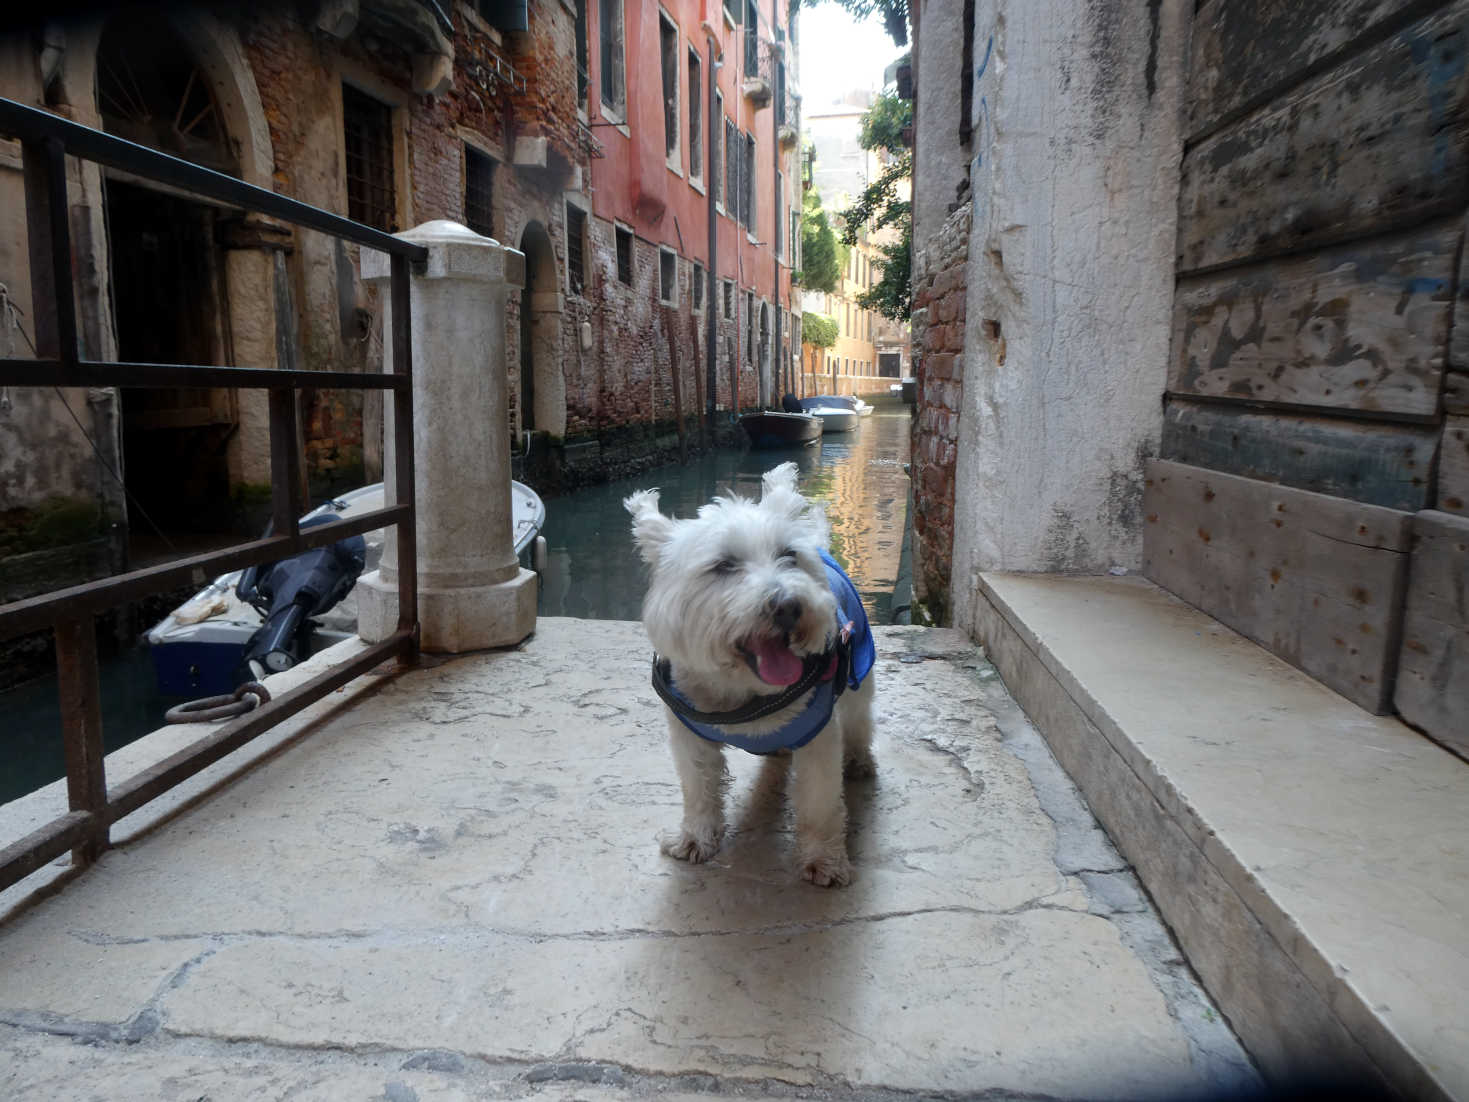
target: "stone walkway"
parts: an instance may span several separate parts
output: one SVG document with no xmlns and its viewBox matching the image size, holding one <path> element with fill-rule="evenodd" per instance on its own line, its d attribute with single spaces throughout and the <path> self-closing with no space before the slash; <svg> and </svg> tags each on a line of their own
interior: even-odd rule
<svg viewBox="0 0 1469 1102">
<path fill-rule="evenodd" d="M 677 822 L 679 797 L 639 624 L 548 619 L 519 651 L 468 656 L 397 677 L 332 716 L 206 801 L 106 856 L 97 867 L 0 927 L 0 1097 L 37 1099 L 446 1098 L 762 1095 L 871 1099 L 910 1093 L 1079 1098 L 1173 1095 L 1255 1082 L 1236 1041 L 1202 993 L 1131 875 L 983 657 L 959 633 L 911 628 L 879 629 L 877 780 L 848 786 L 855 882 L 844 891 L 815 890 L 794 877 L 782 760 L 732 756 L 731 835 L 713 864 L 691 868 L 658 855 L 656 835 Z"/>
</svg>

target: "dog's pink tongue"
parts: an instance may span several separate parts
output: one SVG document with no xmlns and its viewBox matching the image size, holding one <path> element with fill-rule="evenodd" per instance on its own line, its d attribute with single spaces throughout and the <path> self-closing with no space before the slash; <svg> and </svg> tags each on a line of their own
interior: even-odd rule
<svg viewBox="0 0 1469 1102">
<path fill-rule="evenodd" d="M 754 640 L 752 648 L 757 660 L 757 674 L 761 680 L 774 685 L 790 685 L 799 680 L 803 672 L 803 662 L 779 638 L 767 637 Z"/>
</svg>

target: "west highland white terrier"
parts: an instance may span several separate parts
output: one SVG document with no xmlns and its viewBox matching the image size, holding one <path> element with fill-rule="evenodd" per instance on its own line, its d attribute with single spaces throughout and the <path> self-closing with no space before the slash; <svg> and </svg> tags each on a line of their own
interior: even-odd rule
<svg viewBox="0 0 1469 1102">
<path fill-rule="evenodd" d="M 653 685 L 664 702 L 684 804 L 680 831 L 662 842 L 662 852 L 678 859 L 701 863 L 717 853 L 724 829 L 724 745 L 759 754 L 792 751 L 798 861 L 803 878 L 822 887 L 849 883 L 843 776 L 870 776 L 875 771 L 871 751 L 874 646 L 858 593 L 827 552 L 829 534 L 825 514 L 797 493 L 795 464 L 786 462 L 765 474 L 759 503 L 736 496 L 718 497 L 700 508 L 696 519 L 675 519 L 659 512 L 657 489 L 638 492 L 625 499 L 638 549 L 652 570 L 642 618 L 654 648 Z"/>
</svg>

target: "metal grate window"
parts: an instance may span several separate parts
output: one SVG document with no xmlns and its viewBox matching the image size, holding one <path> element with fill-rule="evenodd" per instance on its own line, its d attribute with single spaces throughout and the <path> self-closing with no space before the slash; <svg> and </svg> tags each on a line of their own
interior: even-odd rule
<svg viewBox="0 0 1469 1102">
<path fill-rule="evenodd" d="M 706 270 L 702 264 L 696 261 L 692 265 L 691 295 L 693 312 L 698 313 L 703 311 L 704 303 L 704 294 L 706 278 Z"/>
<path fill-rule="evenodd" d="M 465 189 L 464 200 L 465 222 L 468 228 L 487 237 L 494 238 L 493 223 L 493 188 L 495 163 L 491 158 L 466 144 L 465 149 Z"/>
<path fill-rule="evenodd" d="M 710 143 L 711 165 L 710 163 L 711 184 L 714 189 L 716 205 L 723 206 L 727 203 L 723 173 L 724 169 L 723 145 L 720 120 L 724 119 L 722 92 L 716 90 L 714 94 L 715 109 L 713 115 L 714 120 Z"/>
<path fill-rule="evenodd" d="M 745 166 L 742 195 L 742 221 L 750 233 L 755 233 L 757 229 L 757 214 L 756 205 L 757 187 L 755 175 L 756 165 L 756 142 L 753 134 L 745 134 Z"/>
<path fill-rule="evenodd" d="M 619 281 L 630 286 L 633 282 L 633 236 L 631 232 L 618 226 L 615 231 L 616 235 L 616 252 L 617 274 Z"/>
<path fill-rule="evenodd" d="M 393 166 L 392 108 L 345 84 L 342 87 L 348 214 L 351 219 L 388 232 L 397 232 L 396 199 Z"/>
<path fill-rule="evenodd" d="M 572 294 L 580 294 L 585 286 L 585 249 L 586 215 L 581 209 L 567 202 L 566 209 L 567 243 L 567 264 L 569 288 Z"/>
<path fill-rule="evenodd" d="M 723 289 L 723 315 L 725 320 L 731 320 L 734 316 L 734 291 L 733 282 L 729 280 L 725 280 L 722 285 Z"/>
<path fill-rule="evenodd" d="M 742 154 L 737 128 L 732 120 L 725 119 L 725 187 L 724 200 L 727 213 L 733 218 L 739 219 L 739 183 Z"/>
<path fill-rule="evenodd" d="M 702 77 L 702 65 L 699 55 L 690 48 L 687 56 L 689 112 L 689 179 L 702 181 L 704 177 L 704 162 L 702 111 L 703 98 Z"/>
</svg>

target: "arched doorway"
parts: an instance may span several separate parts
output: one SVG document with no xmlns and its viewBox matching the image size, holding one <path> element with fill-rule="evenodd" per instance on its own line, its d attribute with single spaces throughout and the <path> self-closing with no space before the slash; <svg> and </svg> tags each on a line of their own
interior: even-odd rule
<svg viewBox="0 0 1469 1102">
<path fill-rule="evenodd" d="M 565 382 L 561 364 L 561 318 L 563 306 L 559 276 L 549 234 L 541 222 L 532 221 L 524 228 L 519 247 L 526 257 L 526 285 L 521 295 L 520 324 L 520 426 L 522 431 L 543 431 L 556 438 L 564 437 L 566 428 Z"/>
<path fill-rule="evenodd" d="M 218 236 L 228 211 L 109 172 L 103 178 L 113 316 L 120 361 L 201 364 L 233 363 L 228 298 L 252 289 L 229 287 Z M 134 10 L 113 18 L 104 26 L 96 52 L 95 104 L 106 131 L 230 175 L 239 175 L 238 157 L 213 90 L 214 82 L 203 72 L 186 40 L 162 16 Z M 227 445 L 238 424 L 236 402 L 230 390 L 177 389 L 124 390 L 121 421 L 125 483 L 130 496 L 174 544 L 179 534 L 228 530 L 234 521 Z M 130 526 L 135 555 L 150 553 L 158 533 L 134 516 Z"/>
</svg>

